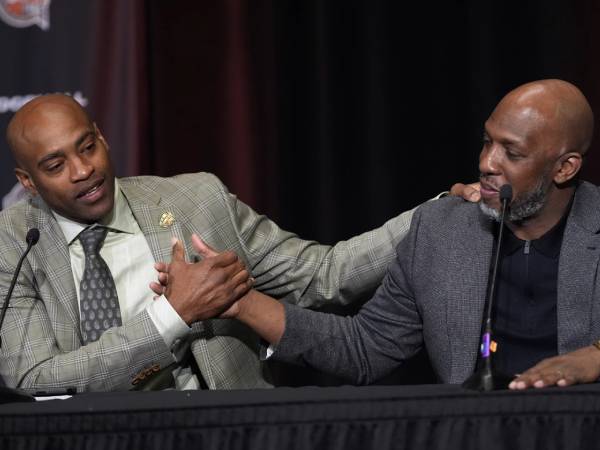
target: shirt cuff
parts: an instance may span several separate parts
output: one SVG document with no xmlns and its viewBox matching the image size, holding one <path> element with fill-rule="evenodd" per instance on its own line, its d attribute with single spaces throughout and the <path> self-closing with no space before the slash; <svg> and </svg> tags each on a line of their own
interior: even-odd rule
<svg viewBox="0 0 600 450">
<path fill-rule="evenodd" d="M 183 320 L 168 301 L 163 294 L 158 299 L 154 300 L 147 308 L 148 313 L 150 317 L 167 346 L 171 348 L 176 340 L 180 339 L 187 335 L 191 329 Z"/>
<path fill-rule="evenodd" d="M 274 344 L 270 344 L 266 349 L 266 351 L 264 359 L 266 360 L 270 358 L 272 356 L 276 349 L 276 345 Z"/>
</svg>

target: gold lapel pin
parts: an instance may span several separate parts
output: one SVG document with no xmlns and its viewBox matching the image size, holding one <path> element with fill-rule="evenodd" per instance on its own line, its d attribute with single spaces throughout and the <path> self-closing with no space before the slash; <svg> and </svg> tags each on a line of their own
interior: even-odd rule
<svg viewBox="0 0 600 450">
<path fill-rule="evenodd" d="M 171 212 L 164 212 L 161 216 L 160 218 L 159 225 L 164 228 L 168 228 L 168 227 L 172 226 L 175 221 L 175 218 Z"/>
</svg>

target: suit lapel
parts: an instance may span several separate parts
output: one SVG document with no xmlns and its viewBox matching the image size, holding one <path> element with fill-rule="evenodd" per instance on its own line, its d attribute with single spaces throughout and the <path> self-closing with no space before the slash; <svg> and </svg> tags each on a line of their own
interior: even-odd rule
<svg viewBox="0 0 600 450">
<path fill-rule="evenodd" d="M 158 193 L 142 186 L 129 184 L 126 179 L 120 179 L 120 185 L 132 211 L 149 245 L 155 261 L 170 262 L 172 254 L 171 238 L 175 237 L 185 244 L 186 256 L 189 262 L 192 251 L 190 240 L 190 231 L 183 226 L 186 216 L 173 202 L 166 204 Z M 194 323 L 192 332 L 195 337 L 190 344 L 193 353 L 203 377 L 210 388 L 214 389 L 219 378 L 219 373 L 215 373 L 215 368 L 211 358 L 206 338 L 212 338 L 210 325 L 211 321 Z M 168 213 L 175 219 L 171 224 L 161 223 L 161 218 Z M 234 358 L 234 354 L 228 354 L 229 357 Z"/>
<path fill-rule="evenodd" d="M 493 244 L 492 222 L 478 213 L 468 215 L 459 227 L 459 233 L 463 236 L 449 243 L 451 251 L 450 263 L 447 272 L 455 279 L 449 283 L 448 301 L 446 314 L 448 327 L 447 331 L 450 344 L 452 359 L 450 379 L 455 383 L 468 377 L 474 370 L 478 353 L 486 295 Z"/>
<path fill-rule="evenodd" d="M 600 326 L 594 318 L 594 295 L 600 251 L 600 199 L 597 188 L 587 183 L 582 183 L 577 190 L 573 205 L 566 226 L 562 244 L 560 256 L 557 293 L 558 347 L 559 353 L 565 353 L 590 344 L 595 339 L 599 338 Z"/>
<path fill-rule="evenodd" d="M 27 215 L 27 225 L 28 229 L 36 227 L 40 230 L 40 238 L 38 244 L 31 249 L 31 260 L 39 290 L 43 291 L 49 288 L 55 295 L 44 296 L 47 300 L 46 308 L 53 324 L 70 324 L 73 328 L 57 326 L 55 330 L 58 342 L 64 345 L 77 345 L 81 340 L 79 308 L 71 266 L 67 242 L 58 224 L 45 203 L 38 198 L 33 198 L 30 202 L 30 209 Z M 58 304 L 52 301 L 56 297 Z"/>
<path fill-rule="evenodd" d="M 257 347 L 255 334 L 245 332 L 254 338 L 243 344 L 236 322 L 228 320 L 209 320 L 193 324 L 191 348 L 205 381 L 211 389 L 222 388 L 267 386 L 261 376 L 261 366 L 253 349 Z M 119 183 L 134 215 L 150 247 L 156 261 L 171 261 L 171 237 L 174 236 L 184 242 L 188 259 L 195 253 L 192 249 L 190 240 L 191 232 L 201 233 L 208 243 L 219 249 L 228 247 L 214 234 L 214 223 L 200 215 L 195 215 L 193 221 L 188 220 L 189 215 L 176 206 L 181 203 L 178 197 L 179 193 L 175 191 L 162 198 L 152 188 L 139 184 L 133 184 L 127 179 L 120 179 Z M 160 220 L 164 213 L 170 213 L 175 217 L 172 225 L 164 227 L 160 225 Z M 162 186 L 163 193 L 168 187 Z"/>
<path fill-rule="evenodd" d="M 126 179 L 120 179 L 120 186 L 128 202 L 132 212 L 149 245 L 155 261 L 162 261 L 169 262 L 171 259 L 171 238 L 175 237 L 183 242 L 187 243 L 182 228 L 183 215 L 176 205 L 172 204 L 165 205 L 161 203 L 161 196 L 154 191 L 135 185 L 126 182 Z M 173 218 L 173 222 L 163 220 L 161 226 L 161 217 L 169 212 Z"/>
</svg>

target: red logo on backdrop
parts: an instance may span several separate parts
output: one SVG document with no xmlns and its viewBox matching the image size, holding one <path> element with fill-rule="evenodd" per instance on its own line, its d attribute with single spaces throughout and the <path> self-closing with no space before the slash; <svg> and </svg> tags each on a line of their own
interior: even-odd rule
<svg viewBox="0 0 600 450">
<path fill-rule="evenodd" d="M 49 15 L 50 0 L 0 0 L 0 18 L 8 24 L 15 27 L 26 27 L 34 25 L 38 25 L 41 29 L 46 30 L 50 28 Z"/>
</svg>

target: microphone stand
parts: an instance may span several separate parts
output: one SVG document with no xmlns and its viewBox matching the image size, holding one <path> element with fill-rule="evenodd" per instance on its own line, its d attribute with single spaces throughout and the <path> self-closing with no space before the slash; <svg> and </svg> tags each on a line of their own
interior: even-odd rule
<svg viewBox="0 0 600 450">
<path fill-rule="evenodd" d="M 37 228 L 33 228 L 28 231 L 26 238 L 27 248 L 19 260 L 1 310 L 0 317 L 0 330 L 1 328 L 8 308 L 9 302 L 23 262 L 25 258 L 31 249 L 39 240 L 39 231 Z M 8 388 L 0 375 L 0 404 L 18 402 L 30 402 L 35 401 L 34 397 L 25 391 L 20 389 Z M 2 344 L 2 341 L 0 337 L 0 348 Z"/>
<path fill-rule="evenodd" d="M 512 188 L 509 184 L 505 184 L 500 188 L 501 212 L 501 216 L 498 237 L 491 280 L 485 317 L 485 324 L 480 346 L 481 360 L 480 368 L 471 375 L 462 385 L 463 388 L 481 391 L 489 391 L 502 389 L 506 389 L 513 377 L 495 371 L 492 366 L 492 352 L 490 346 L 492 342 L 492 312 L 496 280 L 505 221 L 505 217 L 508 204 L 512 197 Z"/>
</svg>

